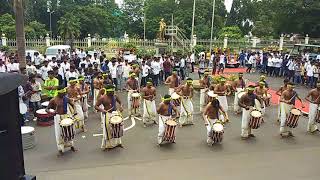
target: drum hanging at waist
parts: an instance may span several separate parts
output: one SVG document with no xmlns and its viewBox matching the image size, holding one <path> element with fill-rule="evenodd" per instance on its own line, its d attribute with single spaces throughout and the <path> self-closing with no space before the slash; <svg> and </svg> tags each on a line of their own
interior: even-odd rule
<svg viewBox="0 0 320 180">
<path fill-rule="evenodd" d="M 110 118 L 111 130 L 111 134 L 112 138 L 119 138 L 123 136 L 124 128 L 123 124 L 123 120 L 121 116 L 117 115 L 115 115 Z"/>
<path fill-rule="evenodd" d="M 72 141 L 74 139 L 76 130 L 75 132 L 74 120 L 69 118 L 67 118 L 62 120 L 61 120 L 60 124 L 61 130 L 61 136 L 64 141 L 65 142 Z"/>
<path fill-rule="evenodd" d="M 298 121 L 301 114 L 301 111 L 299 109 L 295 109 L 295 108 L 291 110 L 289 115 L 286 121 L 286 126 L 287 126 L 291 128 L 296 128 L 298 125 Z"/>
<path fill-rule="evenodd" d="M 163 141 L 174 142 L 176 137 L 175 135 L 176 125 L 177 127 L 177 122 L 171 119 L 170 119 L 166 121 L 165 124 L 165 130 L 163 138 Z"/>
<path fill-rule="evenodd" d="M 250 115 L 249 126 L 252 129 L 257 129 L 259 128 L 261 124 L 263 119 L 262 118 L 262 113 L 260 111 L 254 110 L 250 113 Z"/>
<path fill-rule="evenodd" d="M 212 130 L 211 137 L 214 143 L 218 143 L 222 142 L 223 138 L 224 131 L 224 127 L 222 123 L 221 122 L 217 122 L 212 125 Z"/>
</svg>

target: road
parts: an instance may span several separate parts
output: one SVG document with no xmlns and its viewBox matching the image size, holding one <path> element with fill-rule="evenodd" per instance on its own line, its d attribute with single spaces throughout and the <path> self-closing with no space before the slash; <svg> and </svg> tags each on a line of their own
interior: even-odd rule
<svg viewBox="0 0 320 180">
<path fill-rule="evenodd" d="M 270 106 L 265 117 L 266 122 L 260 129 L 252 131 L 257 137 L 246 141 L 240 139 L 240 131 L 241 115 L 233 115 L 232 109 L 233 97 L 228 98 L 231 123 L 226 125 L 223 143 L 209 148 L 206 143 L 206 131 L 201 115 L 194 115 L 195 125 L 178 128 L 176 144 L 159 147 L 156 144 L 156 138 L 159 127 L 155 126 L 144 128 L 141 121 L 136 121 L 136 125 L 127 131 L 122 139 L 125 148 L 104 152 L 100 150 L 101 136 L 96 137 L 92 135 L 101 133 L 99 114 L 91 113 L 87 122 L 88 132 L 78 134 L 75 143 L 79 151 L 75 153 L 67 152 L 63 157 L 57 157 L 57 152 L 53 127 L 36 127 L 37 146 L 33 149 L 24 151 L 26 172 L 35 175 L 41 180 L 67 180 L 74 179 L 81 180 L 92 179 L 125 180 L 174 179 L 238 179 L 280 179 L 284 180 L 317 179 L 320 174 L 318 170 L 320 146 L 320 134 L 311 135 L 306 132 L 307 118 L 301 116 L 298 127 L 294 131 L 295 138 L 283 139 L 278 135 L 279 127 L 275 122 L 277 111 L 277 105 Z M 279 88 L 283 80 L 279 78 L 268 78 L 267 80 L 273 89 Z M 256 74 L 246 74 L 245 77 L 254 83 L 260 77 Z M 194 96 L 195 112 L 199 111 L 199 92 Z M 307 89 L 303 87 L 295 88 L 303 98 L 307 94 Z M 164 95 L 167 91 L 167 87 L 158 87 L 158 94 Z M 120 93 L 121 100 L 126 103 L 126 93 Z M 125 127 L 129 127 L 132 122 L 128 119 L 125 123 Z"/>
</svg>

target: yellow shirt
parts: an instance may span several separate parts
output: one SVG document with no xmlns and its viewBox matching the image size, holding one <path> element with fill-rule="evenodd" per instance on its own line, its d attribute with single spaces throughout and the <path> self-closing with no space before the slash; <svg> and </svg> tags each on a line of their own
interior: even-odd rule
<svg viewBox="0 0 320 180">
<path fill-rule="evenodd" d="M 43 86 L 46 87 L 52 87 L 59 86 L 59 80 L 57 78 L 53 78 L 53 79 L 48 78 L 47 81 L 46 79 Z M 55 97 L 57 94 L 57 90 L 45 90 L 44 88 L 43 94 L 44 94 L 50 97 Z"/>
</svg>

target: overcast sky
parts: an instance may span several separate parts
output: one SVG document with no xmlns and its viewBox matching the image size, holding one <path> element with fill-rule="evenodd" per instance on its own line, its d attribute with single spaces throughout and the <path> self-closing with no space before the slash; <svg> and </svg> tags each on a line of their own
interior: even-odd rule
<svg viewBox="0 0 320 180">
<path fill-rule="evenodd" d="M 233 0 L 225 0 L 225 5 L 228 12 L 230 12 L 232 5 Z M 114 1 L 120 5 L 122 4 L 123 0 L 116 0 Z"/>
</svg>

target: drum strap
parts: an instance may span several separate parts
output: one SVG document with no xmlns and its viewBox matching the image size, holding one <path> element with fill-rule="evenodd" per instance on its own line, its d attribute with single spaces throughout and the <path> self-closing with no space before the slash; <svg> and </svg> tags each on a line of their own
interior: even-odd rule
<svg viewBox="0 0 320 180">
<path fill-rule="evenodd" d="M 172 105 L 173 104 L 169 103 L 168 112 L 169 115 L 172 115 L 172 109 L 173 111 Z"/>
<path fill-rule="evenodd" d="M 116 111 L 116 100 L 114 96 L 112 98 L 112 104 L 111 102 L 112 107 L 112 111 Z"/>
<path fill-rule="evenodd" d="M 64 96 L 63 99 L 63 108 L 64 114 L 67 114 L 67 109 L 68 111 L 67 107 L 68 109 L 68 100 L 66 96 Z"/>
</svg>

